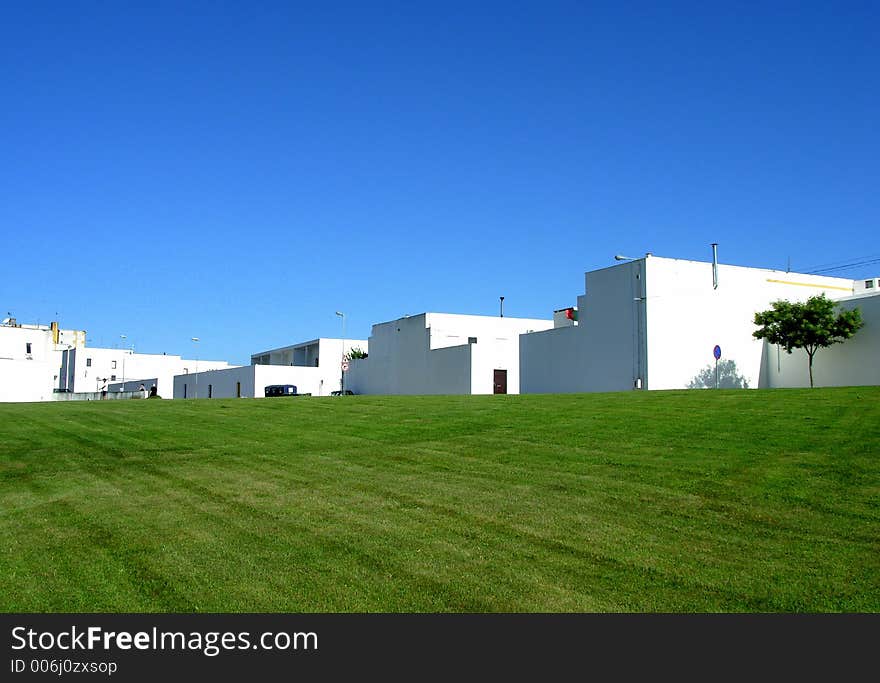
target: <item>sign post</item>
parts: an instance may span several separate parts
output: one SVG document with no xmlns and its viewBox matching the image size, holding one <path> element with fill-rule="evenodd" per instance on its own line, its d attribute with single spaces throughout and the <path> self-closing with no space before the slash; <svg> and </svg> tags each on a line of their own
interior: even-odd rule
<svg viewBox="0 0 880 683">
<path fill-rule="evenodd" d="M 716 345 L 713 350 L 713 355 L 715 359 L 715 388 L 717 389 L 719 388 L 718 365 L 718 361 L 721 357 L 721 349 L 719 345 Z"/>
</svg>

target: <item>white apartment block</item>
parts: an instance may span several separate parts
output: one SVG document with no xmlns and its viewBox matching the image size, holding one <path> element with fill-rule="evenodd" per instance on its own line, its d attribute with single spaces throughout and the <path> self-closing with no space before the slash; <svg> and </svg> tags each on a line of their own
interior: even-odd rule
<svg viewBox="0 0 880 683">
<path fill-rule="evenodd" d="M 61 330 L 55 322 L 48 326 L 40 325 L 19 324 L 14 318 L 7 318 L 0 325 L 0 402 L 20 401 L 25 402 L 52 400 L 55 391 L 59 386 L 63 354 L 67 349 L 80 348 L 85 345 L 86 331 L 74 330 Z"/>
<path fill-rule="evenodd" d="M 114 383 L 132 382 L 156 384 L 159 395 L 169 398 L 173 395 L 173 376 L 198 370 L 231 367 L 228 363 L 221 361 L 184 359 L 176 355 L 136 353 L 129 349 L 87 348 L 85 330 L 61 330 L 55 322 L 48 326 L 18 324 L 14 319 L 7 319 L 0 326 L 0 402 L 50 401 L 58 398 L 58 393 L 88 393 L 109 390 Z"/>
<path fill-rule="evenodd" d="M 148 390 L 156 382 L 158 395 L 164 398 L 171 398 L 173 394 L 173 379 L 175 375 L 213 369 L 230 368 L 226 361 L 185 359 L 178 355 L 136 353 L 130 349 L 86 348 L 73 348 L 63 354 L 60 388 L 74 392 L 94 392 L 112 388 L 121 389 L 120 383 L 143 382 Z"/>
</svg>

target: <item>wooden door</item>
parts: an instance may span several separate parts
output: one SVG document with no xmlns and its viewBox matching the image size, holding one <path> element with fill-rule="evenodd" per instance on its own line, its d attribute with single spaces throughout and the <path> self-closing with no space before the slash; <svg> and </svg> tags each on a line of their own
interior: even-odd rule
<svg viewBox="0 0 880 683">
<path fill-rule="evenodd" d="M 494 372 L 494 394 L 507 394 L 507 370 L 496 369 Z"/>
</svg>

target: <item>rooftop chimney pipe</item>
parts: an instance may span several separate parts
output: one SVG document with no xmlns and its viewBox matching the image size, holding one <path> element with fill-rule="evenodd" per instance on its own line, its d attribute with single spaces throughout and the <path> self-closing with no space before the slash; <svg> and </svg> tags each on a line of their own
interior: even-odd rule
<svg viewBox="0 0 880 683">
<path fill-rule="evenodd" d="M 713 289 L 717 290 L 718 286 L 718 264 L 717 251 L 718 243 L 711 243 L 713 255 L 712 265 L 713 281 Z"/>
</svg>

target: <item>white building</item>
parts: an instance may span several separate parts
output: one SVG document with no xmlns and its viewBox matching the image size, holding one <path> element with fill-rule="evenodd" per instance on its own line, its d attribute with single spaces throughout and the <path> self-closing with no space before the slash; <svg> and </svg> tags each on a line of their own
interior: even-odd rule
<svg viewBox="0 0 880 683">
<path fill-rule="evenodd" d="M 173 394 L 174 376 L 199 371 L 233 367 L 223 361 L 185 359 L 178 355 L 136 353 L 129 349 L 87 348 L 80 347 L 65 351 L 62 358 L 60 388 L 74 392 L 93 392 L 111 388 L 121 390 L 123 384 L 130 386 L 132 382 L 144 383 L 148 390 L 156 382 L 158 395 L 169 399 Z"/>
<path fill-rule="evenodd" d="M 738 372 L 751 387 L 785 385 L 781 369 L 775 385 L 769 378 L 765 343 L 752 337 L 754 313 L 768 309 L 775 300 L 801 301 L 822 293 L 835 300 L 853 295 L 855 282 L 849 279 L 725 265 L 649 256 L 585 274 L 585 294 L 578 297 L 578 325 L 522 335 L 520 349 L 523 393 L 552 393 L 686 388 L 703 369 L 714 363 L 713 348 L 720 345 L 722 359 L 734 360 Z M 846 342 L 844 352 L 850 352 L 855 339 Z"/>
<path fill-rule="evenodd" d="M 369 340 L 352 339 L 320 338 L 293 345 L 256 353 L 251 356 L 252 365 L 264 365 L 296 367 L 300 372 L 289 374 L 293 381 L 273 383 L 290 383 L 300 387 L 309 387 L 298 391 L 302 393 L 311 393 L 316 396 L 325 396 L 341 388 L 343 355 L 350 353 L 352 349 L 359 349 L 365 352 L 369 351 Z"/>
<path fill-rule="evenodd" d="M 7 318 L 0 325 L 0 402 L 27 402 L 52 400 L 61 376 L 62 355 L 66 349 L 84 347 L 86 332 L 79 330 L 62 330 L 55 321 L 50 326 L 21 324 L 12 318 Z"/>
<path fill-rule="evenodd" d="M 92 348 L 86 346 L 86 332 L 79 330 L 61 330 L 55 321 L 48 326 L 18 324 L 14 319 L 6 319 L 0 326 L 0 401 L 47 401 L 59 398 L 59 392 L 84 394 L 114 389 L 120 391 L 136 382 L 134 389 L 141 383 L 148 389 L 156 383 L 159 396 L 172 397 L 174 375 L 208 369 L 232 367 L 224 361 L 189 360 L 177 355 L 135 353 L 129 349 Z"/>
<path fill-rule="evenodd" d="M 549 329 L 553 324 L 552 320 L 431 313 L 424 313 L 374 325 L 369 338 L 369 358 L 352 361 L 346 374 L 345 387 L 359 394 L 483 394 L 520 392 L 520 334 Z"/>
</svg>

